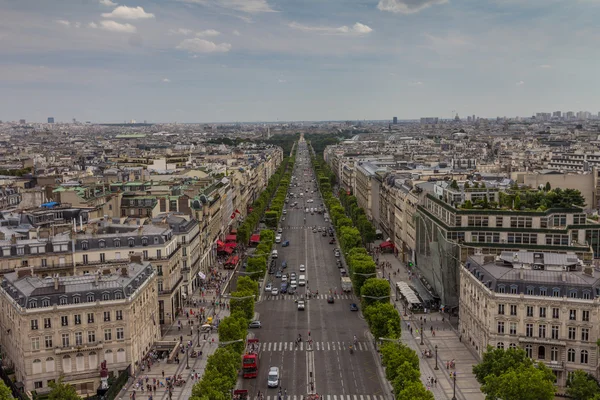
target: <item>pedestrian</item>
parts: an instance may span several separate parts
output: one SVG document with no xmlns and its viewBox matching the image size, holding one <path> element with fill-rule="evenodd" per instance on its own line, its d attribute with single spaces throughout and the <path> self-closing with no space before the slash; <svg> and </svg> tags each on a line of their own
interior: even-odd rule
<svg viewBox="0 0 600 400">
<path fill-rule="evenodd" d="M 434 387 L 437 387 L 437 378 L 434 378 Z"/>
<path fill-rule="evenodd" d="M 165 377 L 165 373 L 163 369 L 162 371 L 162 377 L 164 378 Z"/>
</svg>

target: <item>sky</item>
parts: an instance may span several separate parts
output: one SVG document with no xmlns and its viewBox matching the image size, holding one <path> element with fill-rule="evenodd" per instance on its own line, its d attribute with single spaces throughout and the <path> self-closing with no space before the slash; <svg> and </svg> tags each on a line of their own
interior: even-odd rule
<svg viewBox="0 0 600 400">
<path fill-rule="evenodd" d="M 46 121 L 51 115 L 58 121 L 122 122 L 132 120 L 154 122 L 314 121 L 333 120 L 413 119 L 425 116 L 450 118 L 456 113 L 463 117 L 529 116 L 537 112 L 572 111 L 600 112 L 600 54 L 597 50 L 600 39 L 600 0 L 53 0 L 0 0 L 0 120 Z"/>
</svg>

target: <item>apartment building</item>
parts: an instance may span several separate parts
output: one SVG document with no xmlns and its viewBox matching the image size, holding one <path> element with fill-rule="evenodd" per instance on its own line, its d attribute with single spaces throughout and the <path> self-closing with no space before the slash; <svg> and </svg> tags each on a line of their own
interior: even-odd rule
<svg viewBox="0 0 600 400">
<path fill-rule="evenodd" d="M 597 341 L 600 336 L 600 278 L 596 269 L 586 265 L 573 254 L 561 254 L 542 252 L 501 252 L 498 256 L 477 254 L 469 256 L 467 260 L 460 268 L 460 318 L 459 327 L 463 343 L 467 343 L 481 356 L 488 346 L 499 348 L 523 348 L 532 360 L 543 362 L 555 373 L 558 386 L 565 386 L 570 372 L 582 370 L 598 378 L 599 363 Z"/>
<path fill-rule="evenodd" d="M 98 265 L 91 274 L 62 277 L 42 277 L 29 269 L 24 269 L 4 275 L 0 288 L 0 340 L 3 356 L 3 365 L 14 370 L 16 381 L 23 384 L 24 391 L 49 392 L 49 383 L 63 377 L 65 382 L 74 386 L 80 395 L 94 395 L 100 383 L 99 365 L 105 359 L 110 375 L 118 375 L 119 371 L 134 367 L 150 349 L 153 343 L 160 338 L 160 327 L 158 323 L 158 293 L 156 289 L 157 274 L 151 264 L 135 258 L 123 265 Z"/>
</svg>

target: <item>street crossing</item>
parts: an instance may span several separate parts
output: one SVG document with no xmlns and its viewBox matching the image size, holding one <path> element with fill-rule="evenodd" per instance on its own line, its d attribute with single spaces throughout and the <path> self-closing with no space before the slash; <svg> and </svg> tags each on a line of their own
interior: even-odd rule
<svg viewBox="0 0 600 400">
<path fill-rule="evenodd" d="M 327 395 L 319 394 L 319 400 L 388 400 L 388 398 L 384 395 Z M 273 395 L 265 395 L 263 400 L 300 400 L 304 399 L 305 395 L 283 395 L 279 396 L 277 394 Z"/>
<path fill-rule="evenodd" d="M 295 342 L 292 341 L 288 342 L 267 342 L 261 343 L 261 352 L 270 351 L 276 352 L 289 351 L 349 351 L 349 346 L 354 344 L 351 342 L 339 342 L 331 341 L 333 342 L 321 341 L 313 341 L 311 345 L 304 341 L 300 342 L 297 347 Z M 373 348 L 371 342 L 359 341 L 355 347 L 355 351 L 369 351 Z"/>
<path fill-rule="evenodd" d="M 268 293 L 266 295 L 266 300 L 272 300 L 270 301 L 279 300 L 307 300 L 305 295 L 303 299 L 300 295 L 295 295 L 281 294 L 274 296 Z M 349 300 L 356 299 L 355 295 L 349 294 L 338 294 L 336 295 L 331 295 L 337 300 Z M 316 300 L 325 300 L 330 296 L 325 294 L 319 294 L 312 297 L 307 301 Z"/>
</svg>

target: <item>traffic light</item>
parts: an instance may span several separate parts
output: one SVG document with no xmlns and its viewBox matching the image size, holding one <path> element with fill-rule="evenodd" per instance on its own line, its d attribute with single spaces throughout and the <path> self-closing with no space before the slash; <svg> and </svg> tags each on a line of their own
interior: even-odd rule
<svg viewBox="0 0 600 400">
<path fill-rule="evenodd" d="M 414 263 L 413 262 L 409 262 L 408 265 L 408 266 L 412 268 L 414 265 Z"/>
</svg>

